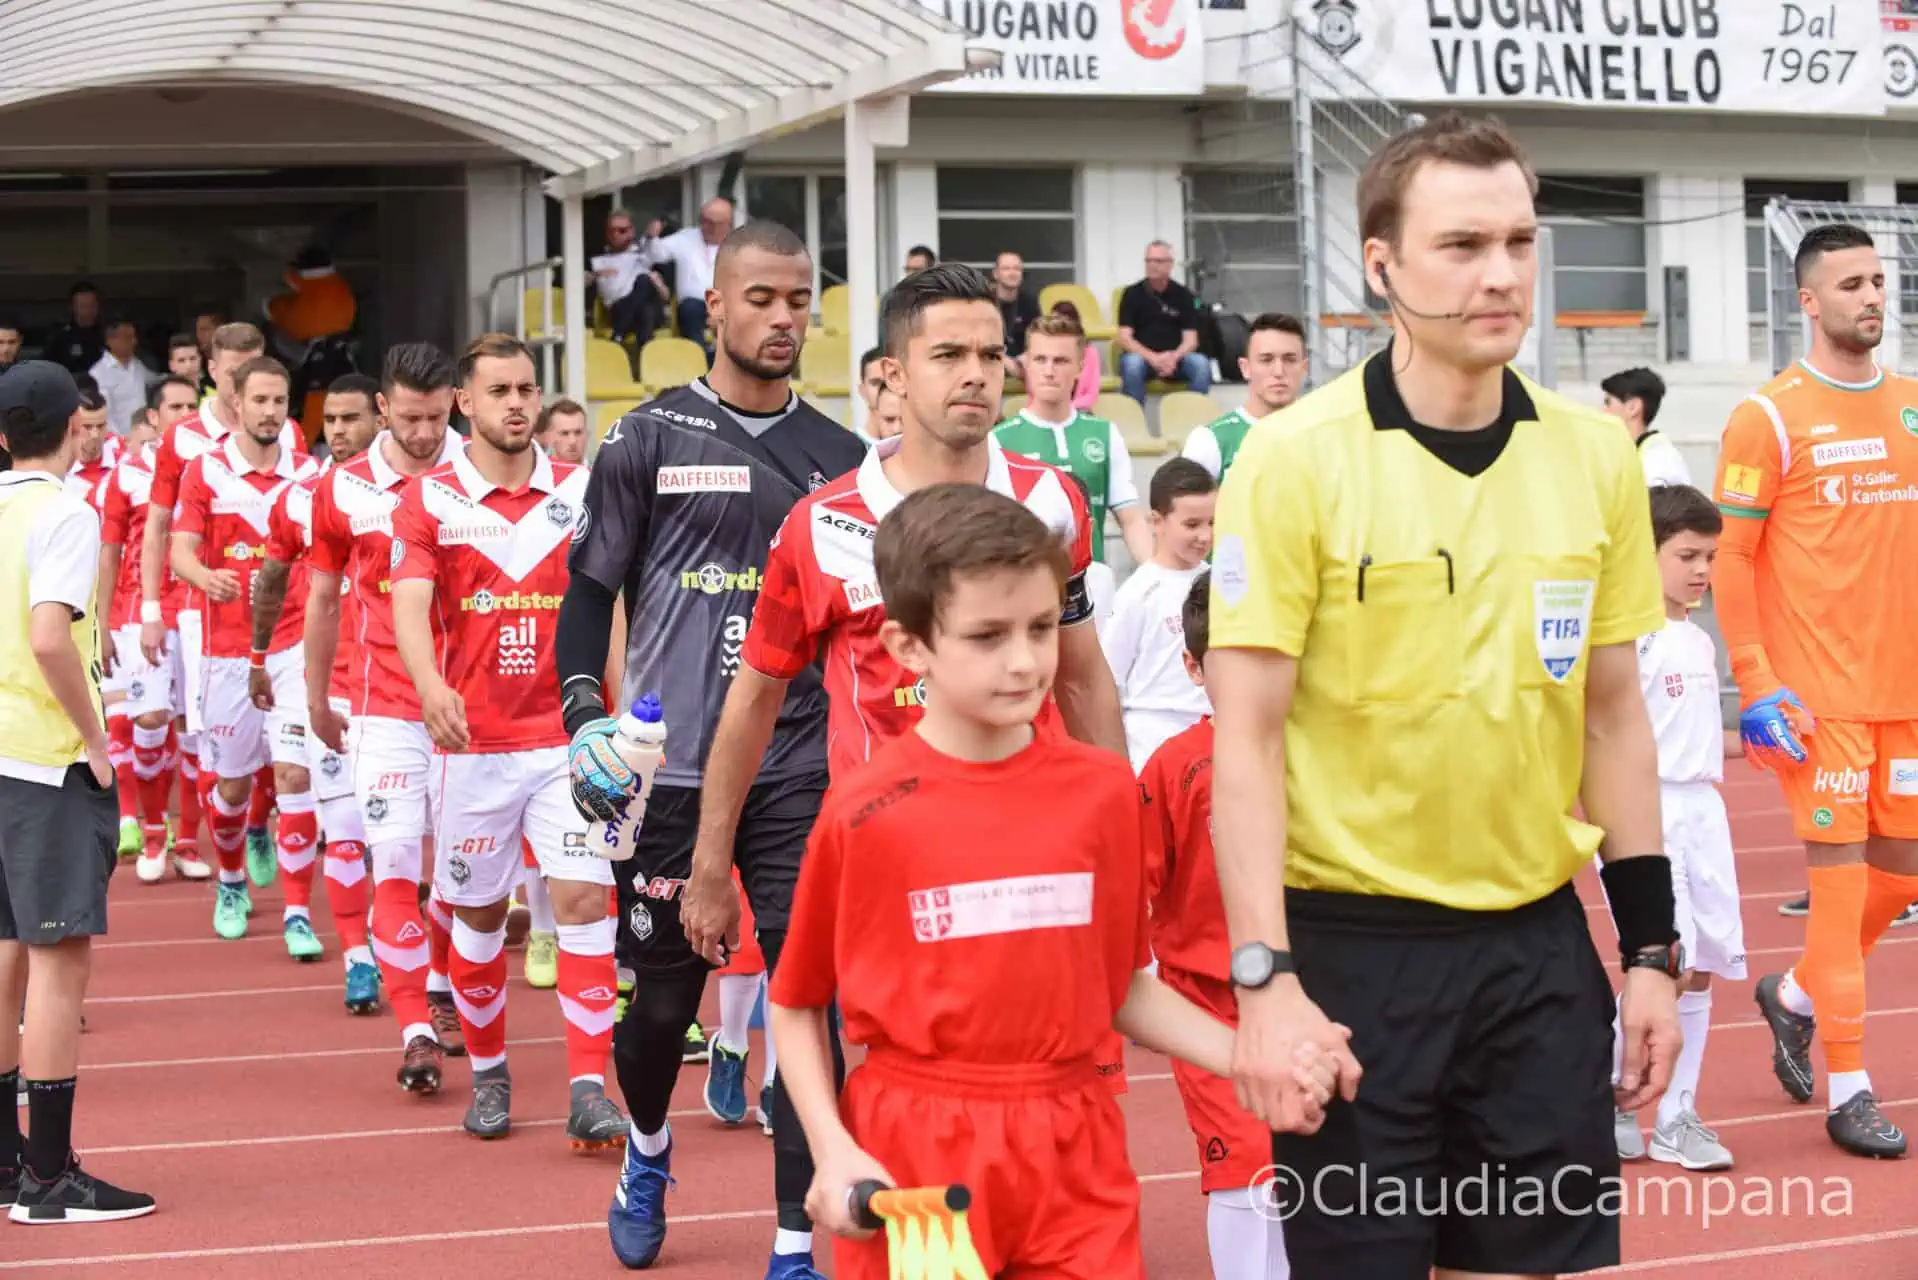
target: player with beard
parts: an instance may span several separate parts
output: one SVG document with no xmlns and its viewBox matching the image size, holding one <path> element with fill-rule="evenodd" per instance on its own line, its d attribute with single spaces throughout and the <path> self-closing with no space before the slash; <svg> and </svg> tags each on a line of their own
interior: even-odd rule
<svg viewBox="0 0 1918 1280">
<path fill-rule="evenodd" d="M 689 944 L 678 922 L 679 895 L 690 873 L 707 745 L 733 679 L 771 541 L 791 508 L 813 490 L 857 466 L 866 451 L 860 439 L 797 398 L 790 385 L 812 304 L 813 268 L 803 242 L 784 226 L 761 221 L 734 230 L 720 247 L 707 303 L 718 338 L 710 374 L 640 407 L 613 427 L 596 456 L 556 639 L 568 730 L 573 734 L 574 797 L 587 815 L 606 820 L 624 811 L 634 776 L 609 748 L 614 724 L 601 684 L 616 600 L 623 593 L 628 629 L 625 694 L 659 693 L 669 740 L 632 858 L 614 866 L 620 889 L 622 964 L 635 974 L 635 989 L 615 1035 L 614 1058 L 633 1128 L 608 1223 L 614 1252 L 628 1268 L 650 1267 L 663 1246 L 671 1137 L 666 1118 L 688 1027 L 696 1016 L 710 966 Z M 809 667 L 786 688 L 764 761 L 745 800 L 737 845 L 738 865 L 768 963 L 776 965 L 799 863 L 826 784 L 826 701 L 820 672 Z M 815 1277 L 803 1201 L 813 1169 L 788 1103 L 773 1135 L 780 1228 L 767 1275 L 779 1280 Z"/>
</svg>

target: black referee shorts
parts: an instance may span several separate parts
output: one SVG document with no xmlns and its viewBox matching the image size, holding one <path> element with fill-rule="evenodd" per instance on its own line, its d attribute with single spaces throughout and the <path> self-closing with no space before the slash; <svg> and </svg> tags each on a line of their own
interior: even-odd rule
<svg viewBox="0 0 1918 1280">
<path fill-rule="evenodd" d="M 707 973 L 711 968 L 689 945 L 680 922 L 680 898 L 690 871 L 698 825 L 701 791 L 696 788 L 654 786 L 631 859 L 613 863 L 621 914 L 616 953 L 618 964 L 641 977 L 651 974 Z M 741 814 L 734 847 L 735 859 L 759 932 L 782 932 L 787 928 L 800 865 L 827 786 L 828 775 L 822 772 L 760 783 L 750 789 Z"/>
<path fill-rule="evenodd" d="M 1569 884 L 1538 902 L 1504 913 L 1463 912 L 1405 900 L 1287 891 L 1290 942 L 1304 989 L 1333 1021 L 1349 1026 L 1364 1073 L 1355 1103 L 1334 1103 L 1317 1135 L 1275 1134 L 1276 1194 L 1284 1198 L 1284 1235 L 1294 1280 L 1425 1280 L 1432 1267 L 1496 1274 L 1573 1274 L 1619 1263 L 1618 1159 L 1612 1133 L 1612 992 L 1576 896 Z"/>
<path fill-rule="evenodd" d="M 19 941 L 31 946 L 49 946 L 73 937 L 99 936 L 107 930 L 107 885 L 117 863 L 119 808 L 116 787 L 100 788 L 86 764 L 71 765 L 59 787 L 0 776 L 0 941 Z"/>
</svg>

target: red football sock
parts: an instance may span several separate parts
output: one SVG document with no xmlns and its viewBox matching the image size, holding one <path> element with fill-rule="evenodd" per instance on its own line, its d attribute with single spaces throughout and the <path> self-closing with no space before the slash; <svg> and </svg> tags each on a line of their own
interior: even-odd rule
<svg viewBox="0 0 1918 1280">
<path fill-rule="evenodd" d="M 388 1000 L 408 1040 L 414 1033 L 432 1036 L 425 984 L 428 950 L 426 930 L 419 911 L 416 882 L 401 876 L 376 882 L 373 893 L 372 924 L 372 947 L 379 967 Z"/>
<path fill-rule="evenodd" d="M 136 723 L 132 730 L 133 766 L 141 816 L 148 829 L 163 828 L 167 817 L 171 778 L 168 768 L 171 727 L 147 728 Z"/>
<path fill-rule="evenodd" d="M 273 768 L 269 765 L 261 768 L 255 775 L 246 815 L 246 829 L 258 830 L 267 826 L 276 801 Z"/>
<path fill-rule="evenodd" d="M 139 780 L 135 769 L 133 736 L 134 726 L 131 716 L 109 710 L 107 714 L 108 756 L 115 772 L 121 820 L 139 819 Z"/>
<path fill-rule="evenodd" d="M 179 760 L 178 774 L 180 782 L 179 805 L 179 819 L 177 845 L 184 848 L 197 847 L 202 821 L 204 795 L 201 789 L 202 777 L 198 761 L 191 753 L 182 752 Z"/>
<path fill-rule="evenodd" d="M 315 863 L 319 846 L 319 825 L 315 799 L 311 791 L 280 795 L 277 801 L 280 817 L 277 835 L 277 859 L 284 881 L 285 908 L 288 914 L 308 914 Z"/>
<path fill-rule="evenodd" d="M 222 880 L 231 882 L 235 877 L 244 878 L 245 864 L 245 825 L 246 807 L 244 803 L 229 805 L 216 787 L 210 787 L 208 797 L 212 838 Z"/>
<path fill-rule="evenodd" d="M 504 1060 L 506 1049 L 506 994 L 508 982 L 504 927 L 485 934 L 457 919 L 450 930 L 451 948 L 449 975 L 473 1070 L 482 1071 Z"/>
<path fill-rule="evenodd" d="M 325 846 L 324 869 L 326 895 L 343 948 L 349 950 L 369 944 L 367 918 L 369 903 L 365 845 L 357 841 L 337 841 Z"/>
<path fill-rule="evenodd" d="M 433 978 L 451 980 L 450 955 L 452 947 L 453 912 L 434 888 L 428 897 L 424 914 L 430 949 L 430 973 Z M 446 990 L 439 982 L 429 983 L 429 989 Z"/>
<path fill-rule="evenodd" d="M 594 1079 L 603 1082 L 611 1047 L 617 991 L 614 951 L 616 925 L 611 917 L 590 924 L 558 925 L 557 992 L 565 1020 L 568 1075 L 571 1080 Z"/>
</svg>

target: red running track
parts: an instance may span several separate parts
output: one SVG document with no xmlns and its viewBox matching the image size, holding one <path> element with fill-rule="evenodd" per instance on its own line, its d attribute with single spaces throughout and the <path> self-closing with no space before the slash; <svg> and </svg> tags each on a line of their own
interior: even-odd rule
<svg viewBox="0 0 1918 1280">
<path fill-rule="evenodd" d="M 97 953 L 79 1104 L 78 1145 L 103 1177 L 157 1194 L 160 1212 L 136 1222 L 44 1231 L 0 1225 L 0 1272 L 83 1277 L 405 1277 L 623 1274 L 606 1246 L 604 1220 L 617 1160 L 571 1154 L 560 1131 L 566 1097 L 561 1021 L 553 994 L 516 983 L 509 1009 L 517 1127 L 507 1142 L 482 1145 L 459 1132 L 469 1068 L 450 1061 L 446 1092 L 420 1101 L 396 1088 L 397 1029 L 390 1016 L 351 1019 L 341 1009 L 336 941 L 320 964 L 296 965 L 279 948 L 277 894 L 261 892 L 248 940 L 222 943 L 210 934 L 211 888 L 174 882 L 150 887 L 116 875 L 112 934 Z M 1764 1270 L 1802 1280 L 1918 1277 L 1918 1164 L 1859 1161 L 1834 1149 L 1823 1133 L 1820 1105 L 1793 1106 L 1771 1078 L 1766 1035 L 1745 982 L 1721 984 L 1699 1108 L 1737 1157 L 1737 1169 L 1712 1178 L 1645 1163 L 1631 1168 L 1625 1192 L 1625 1265 L 1610 1274 L 1744 1280 Z M 703 1068 L 688 1067 L 674 1100 L 676 1142 L 671 1234 L 657 1273 L 693 1280 L 757 1280 L 771 1239 L 771 1143 L 754 1128 L 723 1129 L 699 1105 Z M 1143 1196 L 1149 1275 L 1170 1280 L 1202 1280 L 1208 1273 L 1194 1149 L 1163 1059 L 1135 1051 L 1126 1110 Z M 1794 958 L 1802 923 L 1776 915 L 1777 903 L 1803 889 L 1802 861 L 1772 784 L 1739 765 L 1726 789 L 1739 849 L 1753 979 Z M 1877 1090 L 1895 1120 L 1918 1128 L 1918 928 L 1890 933 L 1871 962 L 1870 1058 Z M 1603 952 L 1614 946 L 1602 909 L 1592 911 Z"/>
</svg>

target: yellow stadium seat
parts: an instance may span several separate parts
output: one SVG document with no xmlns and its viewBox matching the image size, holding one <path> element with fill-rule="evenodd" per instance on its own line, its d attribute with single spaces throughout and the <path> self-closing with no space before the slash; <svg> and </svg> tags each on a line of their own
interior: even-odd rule
<svg viewBox="0 0 1918 1280">
<path fill-rule="evenodd" d="M 1093 409 L 1095 415 L 1106 419 L 1118 427 L 1130 453 L 1139 456 L 1162 456 L 1170 452 L 1168 441 L 1150 434 L 1143 409 L 1129 397 L 1121 393 L 1105 393 L 1100 395 Z"/>
<path fill-rule="evenodd" d="M 630 358 L 624 348 L 608 339 L 588 336 L 586 354 L 587 396 L 588 401 L 621 401 L 629 405 L 650 398 L 653 393 L 643 384 L 633 378 Z"/>
<path fill-rule="evenodd" d="M 1181 448 L 1186 438 L 1194 428 L 1210 424 L 1224 415 L 1224 410 L 1210 395 L 1186 390 L 1176 390 L 1165 395 L 1159 403 L 1159 434 L 1174 449 Z"/>
<path fill-rule="evenodd" d="M 536 287 L 523 290 L 524 318 L 524 336 L 528 338 L 558 337 L 563 335 L 565 320 L 565 289 Z M 545 296 L 551 292 L 551 331 L 546 328 Z"/>
<path fill-rule="evenodd" d="M 850 334 L 849 315 L 850 289 L 846 284 L 828 286 L 819 297 L 820 323 L 823 331 L 830 334 Z"/>
<path fill-rule="evenodd" d="M 614 425 L 640 402 L 622 399 L 589 401 L 590 430 L 592 447 L 596 449 Z"/>
<path fill-rule="evenodd" d="M 677 337 L 654 337 L 639 350 L 640 381 L 645 385 L 664 389 L 687 385 L 704 376 L 708 369 L 708 362 L 703 348 L 693 340 Z"/>
<path fill-rule="evenodd" d="M 826 332 L 809 336 L 801 352 L 799 375 L 808 395 L 827 398 L 849 396 L 852 391 L 850 364 L 852 355 L 849 336 L 842 332 Z"/>
<path fill-rule="evenodd" d="M 1049 314 L 1057 303 L 1063 301 L 1070 302 L 1077 309 L 1088 338 L 1092 340 L 1105 340 L 1115 336 L 1116 327 L 1108 313 L 1103 312 L 1090 288 L 1075 282 L 1061 282 L 1045 286 L 1039 293 L 1039 306 L 1041 314 Z"/>
</svg>

